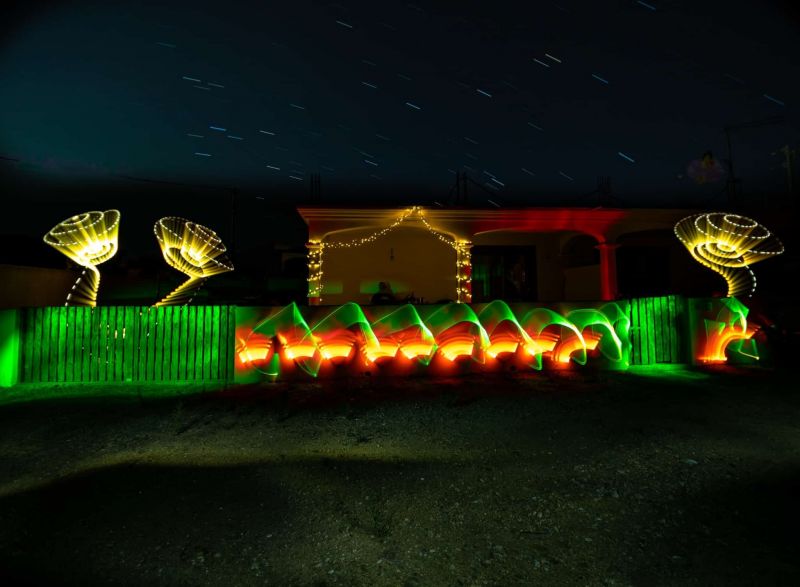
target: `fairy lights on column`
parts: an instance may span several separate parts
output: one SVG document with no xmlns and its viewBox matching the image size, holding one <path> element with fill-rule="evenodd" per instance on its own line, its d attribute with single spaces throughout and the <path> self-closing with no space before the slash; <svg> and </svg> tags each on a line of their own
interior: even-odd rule
<svg viewBox="0 0 800 587">
<path fill-rule="evenodd" d="M 412 217 L 419 219 L 428 231 L 440 240 L 453 248 L 456 252 L 456 296 L 459 303 L 471 303 L 471 258 L 470 251 L 472 244 L 468 241 L 459 241 L 434 228 L 426 219 L 421 206 L 412 206 L 404 211 L 387 226 L 367 236 L 347 241 L 330 242 L 314 241 L 307 242 L 308 254 L 309 285 L 308 296 L 309 304 L 316 305 L 322 303 L 322 285 L 324 251 L 328 249 L 349 248 L 358 247 L 373 242 L 393 230 Z"/>
<path fill-rule="evenodd" d="M 308 250 L 308 269 L 309 273 L 308 282 L 308 296 L 309 304 L 314 305 L 320 304 L 322 300 L 322 256 L 323 244 L 318 241 L 311 241 L 305 244 Z"/>
<path fill-rule="evenodd" d="M 100 273 L 96 266 L 111 258 L 116 254 L 118 247 L 118 233 L 121 213 L 117 210 L 93 211 L 72 216 L 52 228 L 44 237 L 45 243 L 53 247 L 84 268 L 67 296 L 65 306 L 74 305 L 87 305 L 95 308 L 100 279 Z"/>
<path fill-rule="evenodd" d="M 468 241 L 456 241 L 455 246 L 457 257 L 457 273 L 456 277 L 457 283 L 457 302 L 462 303 L 471 303 L 472 299 L 472 291 L 471 274 L 472 270 L 471 261 L 471 251 L 472 243 Z"/>
</svg>

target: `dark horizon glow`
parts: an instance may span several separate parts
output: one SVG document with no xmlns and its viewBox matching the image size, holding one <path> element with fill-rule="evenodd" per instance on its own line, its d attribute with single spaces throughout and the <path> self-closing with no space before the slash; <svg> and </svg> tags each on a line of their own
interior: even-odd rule
<svg viewBox="0 0 800 587">
<path fill-rule="evenodd" d="M 492 5 L 467 1 L 451 7 L 353 1 L 333 4 L 303 0 L 291 3 L 116 3 L 112 6 L 89 2 L 21 4 L 10 20 L 0 50 L 0 156 L 0 172 L 57 185 L 74 181 L 114 185 L 122 177 L 236 189 L 275 201 L 303 201 L 311 174 L 320 173 L 325 197 L 386 203 L 445 199 L 457 172 L 466 172 L 482 186 L 473 188 L 470 201 L 478 205 L 519 205 L 550 201 L 574 206 L 595 189 L 600 176 L 611 176 L 615 195 L 628 205 L 648 206 L 673 200 L 701 205 L 723 192 L 725 179 L 700 186 L 686 174 L 687 165 L 709 149 L 720 162 L 727 157 L 725 126 L 729 127 L 735 171 L 746 192 L 780 196 L 787 188 L 780 147 L 798 145 L 799 64 L 800 28 L 787 6 L 776 2 L 706 3 L 583 2 Z"/>
</svg>

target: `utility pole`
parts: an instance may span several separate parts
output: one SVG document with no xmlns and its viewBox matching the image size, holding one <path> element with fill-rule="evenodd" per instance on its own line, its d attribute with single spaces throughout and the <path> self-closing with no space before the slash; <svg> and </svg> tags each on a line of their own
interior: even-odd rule
<svg viewBox="0 0 800 587">
<path fill-rule="evenodd" d="M 597 186 L 598 198 L 598 202 L 601 207 L 610 207 L 613 203 L 613 193 L 611 183 L 611 176 L 602 176 L 598 177 Z"/>
<path fill-rule="evenodd" d="M 310 182 L 309 187 L 309 195 L 311 203 L 318 203 L 321 198 L 321 174 L 317 173 L 311 173 L 309 179 Z"/>
<path fill-rule="evenodd" d="M 236 258 L 236 236 L 237 214 L 237 203 L 238 189 L 235 188 L 231 188 L 231 232 L 230 249 L 233 258 Z"/>
<path fill-rule="evenodd" d="M 785 158 L 784 165 L 787 177 L 787 186 L 790 197 L 794 196 L 793 183 L 793 166 L 796 155 L 796 149 L 790 149 L 788 144 L 778 150 L 783 153 Z"/>
<path fill-rule="evenodd" d="M 469 179 L 466 172 L 459 172 L 456 177 L 456 194 L 455 201 L 456 205 L 464 205 L 467 203 L 468 191 L 468 185 Z"/>
</svg>

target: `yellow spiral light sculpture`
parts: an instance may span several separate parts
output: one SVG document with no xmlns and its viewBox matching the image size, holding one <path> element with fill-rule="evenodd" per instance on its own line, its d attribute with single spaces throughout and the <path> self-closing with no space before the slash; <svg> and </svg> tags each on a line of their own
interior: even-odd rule
<svg viewBox="0 0 800 587">
<path fill-rule="evenodd" d="M 67 297 L 65 305 L 82 305 L 95 306 L 100 280 L 100 274 L 97 266 L 115 255 L 118 248 L 118 232 L 121 213 L 117 210 L 108 210 L 104 212 L 92 211 L 72 216 L 52 228 L 44 237 L 44 241 L 84 268 Z"/>
<path fill-rule="evenodd" d="M 749 266 L 754 263 L 782 253 L 784 249 L 783 244 L 762 225 L 749 218 L 734 214 L 717 212 L 693 215 L 680 220 L 675 227 L 675 234 L 697 261 L 724 277 L 728 285 L 728 297 L 737 296 L 751 296 L 756 286 L 755 275 Z"/>
<path fill-rule="evenodd" d="M 226 272 L 233 271 L 233 267 L 225 254 L 226 248 L 219 237 L 213 230 L 180 217 L 165 217 L 156 222 L 154 230 L 165 260 L 172 267 L 189 276 L 188 280 L 179 286 L 156 304 L 156 306 L 183 304 L 188 304 L 194 296 L 198 288 L 211 276 Z"/>
</svg>

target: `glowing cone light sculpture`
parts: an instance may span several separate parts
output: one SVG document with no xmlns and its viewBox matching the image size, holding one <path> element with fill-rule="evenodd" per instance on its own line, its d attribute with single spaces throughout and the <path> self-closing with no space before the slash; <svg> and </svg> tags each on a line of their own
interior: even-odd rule
<svg viewBox="0 0 800 587">
<path fill-rule="evenodd" d="M 762 225 L 751 219 L 740 215 L 719 212 L 699 214 L 687 217 L 679 221 L 675 227 L 675 234 L 697 261 L 723 276 L 728 285 L 728 297 L 753 295 L 756 285 L 756 277 L 749 265 L 762 260 L 780 254 L 784 251 L 783 244 Z"/>
<path fill-rule="evenodd" d="M 95 306 L 100 282 L 100 274 L 97 266 L 114 256 L 117 251 L 120 214 L 119 210 L 108 210 L 104 212 L 92 211 L 72 216 L 52 228 L 44 237 L 44 241 L 84 268 L 67 297 L 65 305 L 82 305 Z"/>
<path fill-rule="evenodd" d="M 190 278 L 154 305 L 167 305 L 188 304 L 194 296 L 198 288 L 211 276 L 231 271 L 234 269 L 226 255 L 226 248 L 219 237 L 213 230 L 180 217 L 165 217 L 156 222 L 154 230 L 165 260 L 172 267 L 189 276 Z"/>
</svg>

